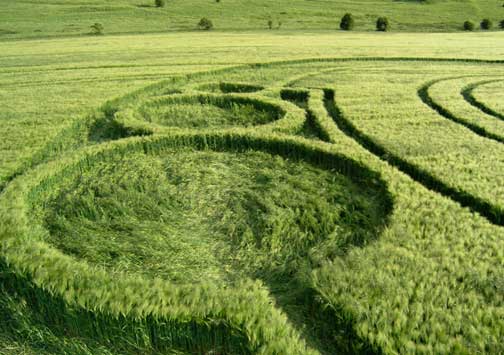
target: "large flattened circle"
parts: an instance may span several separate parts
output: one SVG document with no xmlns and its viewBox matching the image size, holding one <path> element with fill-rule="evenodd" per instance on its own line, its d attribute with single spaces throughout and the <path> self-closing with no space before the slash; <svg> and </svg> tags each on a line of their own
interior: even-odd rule
<svg viewBox="0 0 504 355">
<path fill-rule="evenodd" d="M 75 274 L 71 264 L 80 265 L 93 279 L 93 270 L 105 270 L 112 283 L 123 275 L 152 279 L 181 282 L 180 273 L 186 273 L 190 282 L 201 281 L 202 274 L 207 280 L 223 281 L 228 277 L 249 276 L 284 262 L 295 262 L 309 255 L 314 260 L 333 257 L 350 244 L 362 244 L 376 236 L 385 223 L 391 206 L 385 183 L 373 172 L 349 159 L 289 138 L 264 138 L 239 134 L 185 134 L 173 136 L 131 139 L 92 148 L 66 161 L 50 163 L 14 181 L 3 196 L 4 213 L 12 210 L 12 216 L 6 216 L 5 235 L 17 235 L 16 240 L 5 240 L 6 244 L 12 243 L 18 253 L 32 253 L 37 248 L 54 260 L 64 259 L 70 276 Z M 36 259 L 33 265 L 16 265 L 23 270 L 37 270 Z M 63 273 L 51 275 L 51 283 L 57 283 Z M 209 263 L 197 259 L 200 254 L 208 257 Z M 25 260 L 19 254 L 5 259 Z"/>
<path fill-rule="evenodd" d="M 78 161 L 79 168 L 65 169 L 41 180 L 32 189 L 37 192 L 29 203 L 33 207 L 29 214 L 36 224 L 45 231 L 42 241 L 58 252 L 91 266 L 105 269 L 112 274 L 132 274 L 139 277 L 158 278 L 177 283 L 213 282 L 226 283 L 245 277 L 258 277 L 262 274 L 274 272 L 279 264 L 299 263 L 306 259 L 315 263 L 342 253 L 351 244 L 361 245 L 376 236 L 384 223 L 384 206 L 389 204 L 384 187 L 367 169 L 328 152 L 313 150 L 306 145 L 292 141 L 287 145 L 280 139 L 249 138 L 240 135 L 212 136 L 211 143 L 200 141 L 204 136 L 189 136 L 189 143 L 166 138 L 167 147 L 155 152 L 147 150 L 164 141 L 154 140 L 144 146 L 115 143 L 94 158 Z"/>
</svg>

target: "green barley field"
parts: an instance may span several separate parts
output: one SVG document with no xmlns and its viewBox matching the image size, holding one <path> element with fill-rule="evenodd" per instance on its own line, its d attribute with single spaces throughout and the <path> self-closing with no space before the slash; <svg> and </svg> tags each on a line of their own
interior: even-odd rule
<svg viewBox="0 0 504 355">
<path fill-rule="evenodd" d="M 504 9 L 498 1 L 311 1 L 171 0 L 160 8 L 142 1 L 4 1 L 0 15 L 0 355 L 272 354 L 504 354 L 504 33 L 497 28 Z M 478 22 L 486 16 L 494 22 L 493 31 L 461 32 L 464 20 Z M 355 31 L 339 31 L 339 20 L 346 11 L 355 14 Z M 376 16 L 389 16 L 392 30 L 385 34 L 373 31 Z M 195 30 L 201 16 L 213 19 L 214 31 Z M 88 35 L 90 24 L 103 23 L 104 35 Z M 268 29 L 269 18 L 282 22 L 281 28 Z"/>
</svg>

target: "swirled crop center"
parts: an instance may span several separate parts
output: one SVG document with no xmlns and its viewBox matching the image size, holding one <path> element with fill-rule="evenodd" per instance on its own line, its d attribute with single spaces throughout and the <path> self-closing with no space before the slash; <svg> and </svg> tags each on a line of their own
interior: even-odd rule
<svg viewBox="0 0 504 355">
<path fill-rule="evenodd" d="M 242 97 L 212 95 L 186 95 L 170 96 L 147 102 L 140 106 L 139 111 L 141 118 L 146 121 L 163 126 L 181 128 L 216 128 L 247 127 L 269 123 L 281 118 L 285 113 L 277 106 L 254 99 Z"/>
<path fill-rule="evenodd" d="M 244 152 L 200 150 L 186 147 L 174 148 L 157 155 L 148 155 L 138 152 L 91 165 L 85 170 L 62 179 L 43 203 L 46 207 L 39 211 L 48 231 L 47 242 L 65 253 L 94 265 L 106 267 L 112 272 L 127 272 L 184 283 L 204 281 L 229 283 L 244 275 L 255 277 L 278 275 L 297 271 L 302 267 L 342 253 L 349 244 L 360 244 L 376 236 L 383 220 L 382 191 L 371 182 L 354 182 L 348 177 L 330 169 L 322 168 L 302 160 L 298 161 L 265 152 L 248 150 Z"/>
</svg>

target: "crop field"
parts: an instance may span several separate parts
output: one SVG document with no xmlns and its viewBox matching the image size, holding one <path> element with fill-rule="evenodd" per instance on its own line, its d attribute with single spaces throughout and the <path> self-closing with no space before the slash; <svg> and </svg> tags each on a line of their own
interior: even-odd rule
<svg viewBox="0 0 504 355">
<path fill-rule="evenodd" d="M 504 354 L 504 102 L 504 46 L 501 34 L 378 34 L 366 33 L 242 34 L 230 32 L 199 35 L 184 33 L 9 41 L 0 44 L 0 354 L 61 355 L 90 354 Z"/>
</svg>

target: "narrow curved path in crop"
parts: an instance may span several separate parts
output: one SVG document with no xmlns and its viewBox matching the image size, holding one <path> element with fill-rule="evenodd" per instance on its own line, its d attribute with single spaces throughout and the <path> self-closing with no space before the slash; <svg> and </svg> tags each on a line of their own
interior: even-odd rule
<svg viewBox="0 0 504 355">
<path fill-rule="evenodd" d="M 324 106 L 340 130 L 353 139 L 370 152 L 398 169 L 409 176 L 414 180 L 430 190 L 436 192 L 457 202 L 462 206 L 467 207 L 483 216 L 489 221 L 494 224 L 504 226 L 504 211 L 490 203 L 469 193 L 452 187 L 425 170 L 397 155 L 378 143 L 372 138 L 361 131 L 349 120 L 343 115 L 336 103 L 333 89 L 324 89 L 325 98 Z"/>
<path fill-rule="evenodd" d="M 494 117 L 501 120 L 504 120 L 504 114 L 497 111 L 488 106 L 487 104 L 480 100 L 474 95 L 474 91 L 478 88 L 487 84 L 491 84 L 495 83 L 504 82 L 504 79 L 494 80 L 482 81 L 472 84 L 462 89 L 461 94 L 468 103 L 477 108 L 486 114 Z"/>
<path fill-rule="evenodd" d="M 479 125 L 469 121 L 454 114 L 442 105 L 431 95 L 430 91 L 435 85 L 449 80 L 460 79 L 466 76 L 461 77 L 453 77 L 434 80 L 426 83 L 418 89 L 417 93 L 420 99 L 428 106 L 442 116 L 465 127 L 481 137 L 487 138 L 504 144 L 504 136 L 494 133 Z"/>
</svg>

